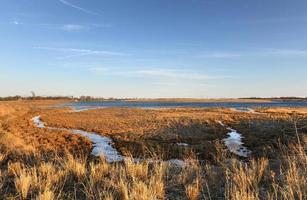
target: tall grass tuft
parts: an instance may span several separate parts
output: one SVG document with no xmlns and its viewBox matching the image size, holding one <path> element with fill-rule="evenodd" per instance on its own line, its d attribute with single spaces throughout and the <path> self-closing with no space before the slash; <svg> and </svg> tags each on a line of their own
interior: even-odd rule
<svg viewBox="0 0 307 200">
<path fill-rule="evenodd" d="M 39 193 L 39 194 L 36 199 L 37 200 L 54 200 L 55 198 L 54 192 L 49 189 L 47 189 L 43 191 Z"/>
<path fill-rule="evenodd" d="M 32 183 L 32 176 L 24 170 L 20 173 L 20 175 L 16 177 L 15 178 L 15 185 L 16 189 L 22 198 L 22 199 L 26 199 L 28 196 L 29 191 Z"/>
</svg>

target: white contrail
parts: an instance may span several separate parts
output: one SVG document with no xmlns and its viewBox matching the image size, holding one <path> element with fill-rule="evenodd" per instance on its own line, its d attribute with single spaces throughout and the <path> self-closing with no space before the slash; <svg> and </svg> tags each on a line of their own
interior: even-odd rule
<svg viewBox="0 0 307 200">
<path fill-rule="evenodd" d="M 83 8 L 76 5 L 70 3 L 65 0 L 58 0 L 65 5 L 75 9 L 77 9 L 88 14 L 95 15 L 99 15 L 99 14 L 89 10 Z"/>
</svg>

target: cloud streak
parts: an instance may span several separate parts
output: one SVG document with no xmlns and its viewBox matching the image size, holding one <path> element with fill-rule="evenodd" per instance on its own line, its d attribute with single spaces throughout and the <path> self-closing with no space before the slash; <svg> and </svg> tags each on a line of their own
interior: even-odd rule
<svg viewBox="0 0 307 200">
<path fill-rule="evenodd" d="M 273 55 L 288 56 L 307 56 L 307 50 L 291 49 L 270 49 L 265 52 L 265 53 Z"/>
<path fill-rule="evenodd" d="M 134 75 L 141 77 L 154 78 L 164 80 L 188 80 L 201 81 L 205 81 L 215 79 L 227 78 L 226 77 L 216 76 L 209 75 L 198 72 L 186 70 L 174 69 L 149 69 L 147 70 L 138 70 L 134 72 Z"/>
<path fill-rule="evenodd" d="M 266 48 L 268 49 L 262 49 L 255 51 L 240 52 L 240 51 L 220 52 L 210 52 L 201 54 L 196 57 L 202 58 L 215 59 L 231 59 L 247 57 L 274 56 L 294 56 L 296 57 L 307 56 L 307 50 L 291 49 L 272 49 Z"/>
<path fill-rule="evenodd" d="M 138 69 L 122 70 L 124 69 L 119 70 L 118 68 L 108 68 L 99 66 L 88 66 L 88 63 L 83 65 L 89 67 L 85 67 L 88 71 L 94 74 L 99 75 L 117 76 L 122 77 L 139 78 L 158 80 L 157 84 L 158 83 L 163 83 L 171 81 L 193 80 L 196 81 L 205 81 L 219 79 L 231 78 L 233 77 L 227 76 L 218 76 L 208 75 L 198 71 L 193 70 L 175 69 L 151 68 L 153 69 Z"/>
<path fill-rule="evenodd" d="M 200 55 L 200 57 L 205 58 L 214 58 L 218 59 L 223 58 L 221 59 L 226 58 L 235 58 L 242 57 L 243 55 L 242 53 L 226 52 L 217 52 L 213 53 L 206 53 L 202 55 Z"/>
<path fill-rule="evenodd" d="M 50 29 L 60 30 L 68 32 L 75 32 L 79 31 L 90 30 L 96 28 L 110 28 L 111 26 L 111 24 L 90 24 L 92 23 L 86 24 L 61 24 L 43 23 L 24 23 L 17 20 L 15 20 L 7 24 L 19 26 L 36 26 L 45 28 Z"/>
<path fill-rule="evenodd" d="M 78 10 L 91 15 L 100 15 L 97 13 L 92 11 L 78 6 L 68 2 L 69 1 L 64 0 L 60 0 L 58 1 L 67 6 Z"/>
<path fill-rule="evenodd" d="M 86 30 L 90 28 L 88 27 L 83 25 L 75 24 L 64 24 L 66 25 L 62 25 L 60 28 L 61 30 L 68 31 L 77 31 Z"/>
<path fill-rule="evenodd" d="M 34 49 L 46 50 L 51 51 L 56 51 L 61 52 L 67 54 L 71 54 L 69 55 L 63 56 L 56 58 L 59 59 L 64 59 L 76 57 L 80 57 L 89 55 L 108 56 L 126 56 L 130 55 L 125 53 L 119 52 L 110 51 L 96 50 L 87 49 L 69 48 L 63 48 L 45 47 L 34 47 Z"/>
</svg>

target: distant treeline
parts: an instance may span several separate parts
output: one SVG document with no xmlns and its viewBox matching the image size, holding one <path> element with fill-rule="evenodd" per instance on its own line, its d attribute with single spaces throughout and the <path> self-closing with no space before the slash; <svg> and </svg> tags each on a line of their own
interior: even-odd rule
<svg viewBox="0 0 307 200">
<path fill-rule="evenodd" d="M 116 101 L 121 99 L 109 98 L 98 98 L 90 96 L 82 96 L 78 97 L 68 96 L 38 96 L 24 97 L 16 95 L 17 96 L 0 97 L 0 101 L 9 101 L 26 100 L 62 100 L 79 101 Z"/>
<path fill-rule="evenodd" d="M 256 100 L 268 100 L 272 101 L 285 102 L 298 102 L 307 101 L 307 97 L 303 98 L 305 97 L 272 97 L 268 98 L 254 97 L 250 97 L 248 98 L 238 98 L 241 99 Z"/>
<path fill-rule="evenodd" d="M 100 97 L 84 96 L 80 96 L 79 98 L 75 98 L 75 100 L 82 101 L 119 101 L 122 99 L 112 98 L 104 98 Z"/>
<path fill-rule="evenodd" d="M 28 97 L 24 97 L 16 95 L 16 96 L 0 97 L 0 101 L 8 101 L 25 100 L 72 100 L 77 99 L 73 97 L 59 96 L 42 96 Z"/>
</svg>

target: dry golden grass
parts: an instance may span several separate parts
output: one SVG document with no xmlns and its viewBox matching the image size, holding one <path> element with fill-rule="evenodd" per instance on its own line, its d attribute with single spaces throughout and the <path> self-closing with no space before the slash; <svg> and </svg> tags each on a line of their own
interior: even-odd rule
<svg viewBox="0 0 307 200">
<path fill-rule="evenodd" d="M 268 165 L 268 160 L 264 159 L 258 160 L 251 160 L 250 165 L 251 166 L 247 166 L 246 164 L 235 161 L 233 162 L 231 167 L 225 171 L 226 173 L 226 188 L 225 195 L 228 199 L 232 199 L 236 200 L 243 199 L 249 200 L 260 199 L 260 183 L 264 177 L 264 175 Z"/>
<path fill-rule="evenodd" d="M 82 180 L 84 177 L 86 173 L 86 159 L 84 158 L 78 158 L 78 159 L 73 157 L 73 155 L 69 154 L 67 154 L 67 159 L 64 163 L 64 169 L 68 170 L 68 173 L 70 173 L 74 176 L 79 180 Z"/>
<path fill-rule="evenodd" d="M 58 103 L 58 101 L 14 101 L 12 102 L 0 102 L 0 110 L 2 110 L 0 117 L 0 145 L 5 148 L 13 152 L 17 151 L 30 154 L 46 152 L 44 153 L 58 152 L 66 150 L 78 152 L 76 151 L 90 151 L 92 145 L 87 139 L 79 136 L 70 134 L 68 131 L 53 131 L 46 129 L 36 129 L 31 119 L 43 111 L 47 112 L 51 109 L 47 107 L 53 103 Z M 8 141 L 15 141 L 13 142 L 6 142 Z"/>
<path fill-rule="evenodd" d="M 237 114 L 226 109 L 182 109 L 147 111 L 130 109 L 118 110 L 105 110 L 105 114 L 101 111 L 91 111 L 80 114 L 68 114 L 62 110 L 55 111 L 42 109 L 36 106 L 41 104 L 32 104 L 33 109 L 28 105 L 20 105 L 20 108 L 7 111 L 0 120 L 0 199 L 35 199 L 42 200 L 65 199 L 109 199 L 140 200 L 173 199 L 201 199 L 258 200 L 262 199 L 303 200 L 307 199 L 307 140 L 304 136 L 304 129 L 298 129 L 299 142 L 289 141 L 289 145 L 280 145 L 280 149 L 273 158 L 261 157 L 243 160 L 230 156 L 222 145 L 216 143 L 216 149 L 212 148 L 215 157 L 214 162 L 201 162 L 194 154 L 189 156 L 182 167 L 159 161 L 160 157 L 155 156 L 155 159 L 136 162 L 130 158 L 118 163 L 108 163 L 103 159 L 89 157 L 90 146 L 86 145 L 86 141 L 77 137 L 70 137 L 69 133 L 61 132 L 56 133 L 34 128 L 30 120 L 38 111 L 44 113 L 43 117 L 49 123 L 57 124 L 58 117 L 53 119 L 51 115 L 55 113 L 61 113 L 69 118 L 68 126 L 79 126 L 86 129 L 95 122 L 102 122 L 93 129 L 115 126 L 117 122 L 123 130 L 137 130 L 140 135 L 145 135 L 146 131 L 161 130 L 161 125 L 167 137 L 173 133 L 167 133 L 173 128 L 177 131 L 185 130 L 189 131 L 200 129 L 211 124 L 216 124 L 215 119 L 221 119 L 229 123 L 241 119 L 270 119 L 274 118 L 283 119 L 288 118 L 289 114 L 270 114 L 263 116 L 254 116 L 250 114 Z M 85 115 L 89 121 L 82 122 L 73 120 Z M 121 133 L 120 128 L 116 127 L 113 133 Z M 113 116 L 105 122 L 102 117 Z M 93 122 L 92 114 L 96 117 L 103 114 Z M 47 152 L 40 148 L 46 148 L 51 151 Z M 79 143 L 85 151 L 80 151 Z M 198 123 L 187 130 L 196 121 Z M 204 150 L 206 154 L 213 153 Z M 288 128 L 293 130 L 293 125 Z M 223 131 L 221 128 L 215 131 Z M 60 144 L 64 146 L 55 147 Z M 156 155 L 153 151 L 152 155 Z"/>
<path fill-rule="evenodd" d="M 127 175 L 131 177 L 132 179 L 141 180 L 146 180 L 148 176 L 148 167 L 149 167 L 147 162 L 134 163 L 132 159 L 126 159 L 125 161 L 126 171 Z"/>
<path fill-rule="evenodd" d="M 107 163 L 103 160 L 87 161 L 69 154 L 56 158 L 52 161 L 40 162 L 41 157 L 37 158 L 38 165 L 29 165 L 26 160 L 20 160 L 20 162 L 8 163 L 8 171 L 4 168 L 0 170 L 0 174 L 8 174 L 0 177 L 0 183 L 0 195 L 6 197 L 13 196 L 17 196 L 23 199 L 110 199 L 166 199 L 171 196 L 174 198 L 185 198 L 193 200 L 200 199 L 214 199 L 220 196 L 226 199 L 288 199 L 292 200 L 297 199 L 306 199 L 306 175 L 307 173 L 306 162 L 307 157 L 305 151 L 300 150 L 296 145 L 284 151 L 280 158 L 281 168 L 273 169 L 272 161 L 265 158 L 251 160 L 247 164 L 233 158 L 229 164 L 213 165 L 203 165 L 192 159 L 186 161 L 186 166 L 180 169 L 178 167 L 156 161 L 148 163 L 147 161 L 134 163 L 130 159 L 124 163 L 111 164 Z M 14 188 L 5 191 L 1 189 L 10 185 L 10 176 L 15 177 L 12 179 Z M 177 188 L 177 192 L 172 192 L 167 188 L 172 187 Z M 173 186 L 171 183 L 173 178 L 176 183 L 181 185 Z M 220 176 L 213 175 L 218 172 L 223 175 Z M 218 183 L 218 179 L 225 180 Z M 175 171 L 181 170 L 181 174 Z M 214 184 L 218 184 L 217 189 Z"/>
<path fill-rule="evenodd" d="M 114 140 L 116 148 L 124 155 L 129 156 L 128 151 L 135 157 L 139 157 L 143 155 L 151 157 L 147 152 L 156 152 L 163 153 L 163 159 L 169 159 L 174 157 L 183 158 L 185 154 L 192 149 L 196 151 L 201 159 L 217 159 L 210 154 L 204 153 L 213 149 L 215 141 L 225 138 L 227 132 L 226 128 L 221 126 L 217 121 L 223 121 L 223 123 L 238 130 L 239 132 L 244 134 L 244 141 L 248 147 L 252 147 L 258 155 L 277 151 L 277 142 L 278 138 L 282 138 L 282 143 L 286 143 L 292 134 L 289 130 L 293 130 L 289 120 L 293 113 L 283 112 L 279 112 L 273 113 L 260 109 L 261 114 L 238 112 L 231 109 L 219 108 L 183 108 L 161 109 L 115 108 L 107 108 L 74 113 L 64 109 L 48 110 L 48 112 L 41 112 L 42 120 L 50 126 L 79 129 L 111 136 Z M 185 143 L 190 144 L 190 148 L 173 147 L 177 143 Z M 307 126 L 307 115 L 300 113 L 299 116 L 305 119 L 303 123 Z M 270 150 L 264 148 L 275 148 Z"/>
<path fill-rule="evenodd" d="M 284 114 L 291 114 L 291 113 L 295 112 L 299 114 L 307 114 L 307 108 L 303 107 L 299 108 L 300 107 L 296 108 L 290 108 L 284 107 L 286 108 L 265 108 L 259 109 L 263 112 L 273 114 L 279 113 Z"/>
<path fill-rule="evenodd" d="M 39 193 L 38 197 L 35 199 L 40 200 L 53 200 L 55 199 L 55 195 L 54 195 L 53 191 L 52 191 L 48 189 L 45 190 Z"/>
<path fill-rule="evenodd" d="M 185 186 L 185 191 L 188 199 L 191 200 L 197 200 L 199 197 L 201 192 L 200 191 L 200 184 L 198 180 L 196 180 L 196 181 L 190 184 Z"/>
<path fill-rule="evenodd" d="M 23 199 L 26 199 L 28 195 L 32 182 L 32 176 L 26 172 L 25 171 L 21 171 L 19 176 L 15 178 L 15 186 L 18 192 Z"/>
<path fill-rule="evenodd" d="M 284 156 L 284 163 L 281 167 L 279 177 L 276 177 L 276 173 L 272 172 L 272 176 L 274 180 L 277 178 L 280 180 L 279 182 L 273 181 L 272 185 L 274 193 L 269 194 L 270 199 L 277 199 L 277 198 L 285 200 L 288 199 L 297 199 L 302 200 L 307 198 L 307 163 L 306 146 L 306 142 L 301 145 L 290 145 L 291 152 L 284 150 L 283 154 Z"/>
<path fill-rule="evenodd" d="M 36 149 L 31 145 L 26 142 L 21 138 L 20 137 L 15 135 L 8 132 L 2 132 L 2 135 L 0 135 L 0 144 L 10 150 L 13 151 L 18 150 L 16 151 L 21 151 L 27 154 L 32 154 L 36 152 Z M 6 142 L 8 141 L 15 141 L 13 142 Z"/>
<path fill-rule="evenodd" d="M 0 162 L 1 164 L 2 160 L 3 162 L 6 157 L 6 155 L 1 152 L 0 153 Z"/>
</svg>

